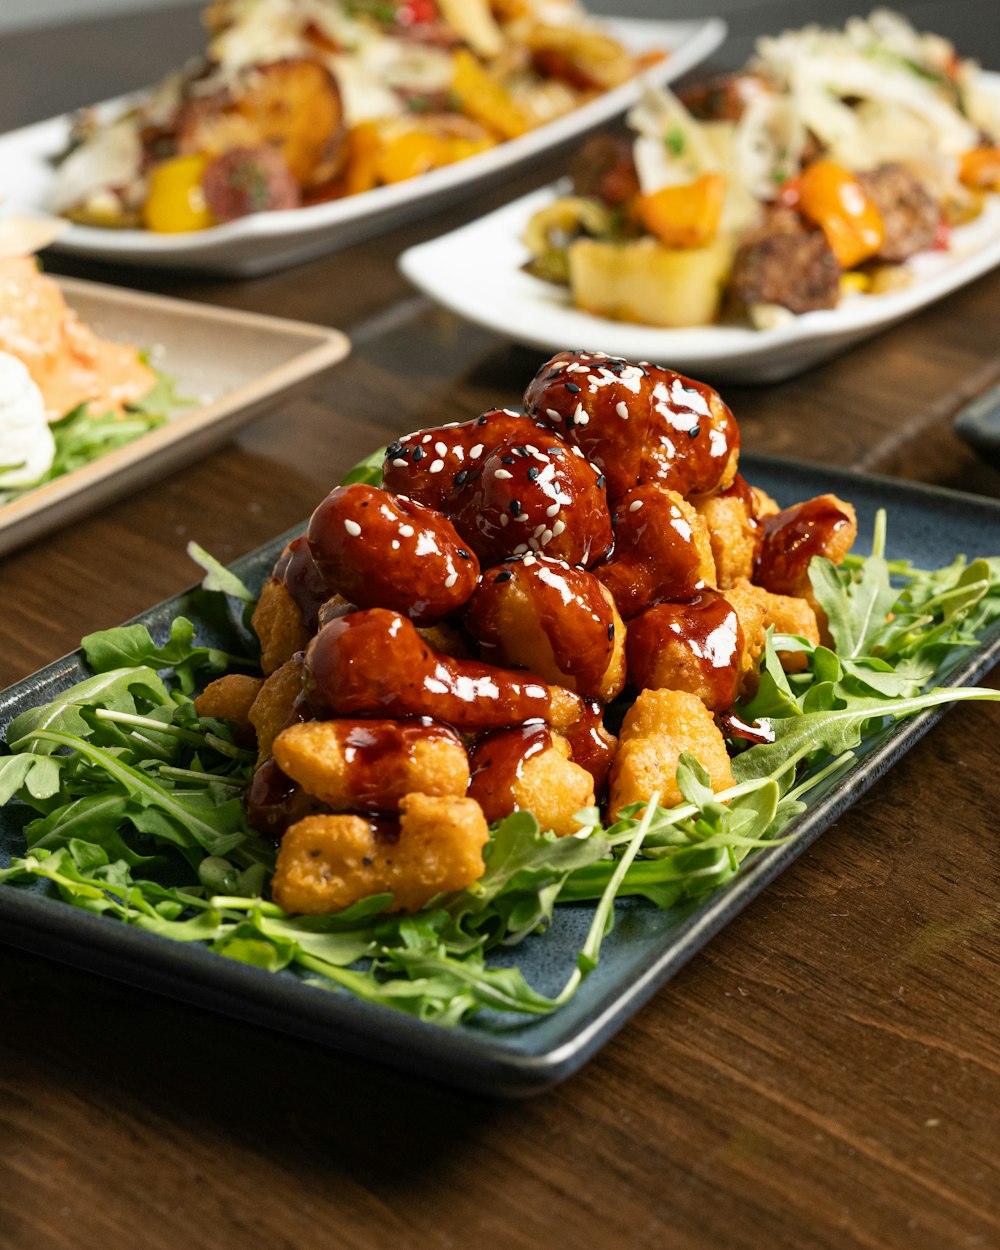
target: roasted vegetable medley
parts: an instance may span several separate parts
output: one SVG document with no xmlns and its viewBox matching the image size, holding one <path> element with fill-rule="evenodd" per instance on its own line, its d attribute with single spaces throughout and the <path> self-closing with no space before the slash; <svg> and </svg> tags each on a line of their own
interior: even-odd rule
<svg viewBox="0 0 1000 1250">
<path fill-rule="evenodd" d="M 112 227 L 144 227 L 157 232 L 193 232 L 262 210 L 286 209 L 333 199 L 398 182 L 475 154 L 551 120 L 632 76 L 641 64 L 583 14 L 575 0 L 216 0 L 204 15 L 210 36 L 205 58 L 166 78 L 138 107 L 110 119 L 89 111 L 78 116 L 71 145 L 59 161 L 49 207 L 78 223 Z"/>
<path fill-rule="evenodd" d="M 572 192 L 539 211 L 527 227 L 528 272 L 545 280 L 570 286 L 575 305 L 599 316 L 669 327 L 703 325 L 728 316 L 766 329 L 803 312 L 833 308 L 847 295 L 886 292 L 907 284 L 912 275 L 903 263 L 922 250 L 948 248 L 951 228 L 973 220 L 1000 185 L 1000 104 L 983 86 L 975 63 L 961 60 L 947 40 L 918 33 L 898 15 L 881 10 L 836 32 L 815 27 L 759 40 L 756 56 L 744 71 L 673 94 L 650 90 L 629 116 L 633 136 L 599 135 L 582 147 L 572 165 Z"/>
</svg>

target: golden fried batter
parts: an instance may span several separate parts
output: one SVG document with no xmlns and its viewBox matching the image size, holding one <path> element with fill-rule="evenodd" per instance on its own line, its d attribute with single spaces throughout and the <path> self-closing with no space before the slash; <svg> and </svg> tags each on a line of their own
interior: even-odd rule
<svg viewBox="0 0 1000 1250">
<path fill-rule="evenodd" d="M 296 652 L 304 650 L 309 640 L 309 634 L 303 622 L 299 608 L 284 584 L 273 578 L 265 583 L 252 618 L 252 626 L 261 644 L 261 669 L 268 676 L 289 660 Z"/>
<path fill-rule="evenodd" d="M 726 589 L 739 580 L 752 578 L 759 539 L 759 531 L 753 517 L 748 514 L 746 503 L 739 494 L 712 494 L 695 501 L 694 506 L 707 526 L 720 589 Z"/>
<path fill-rule="evenodd" d="M 613 820 L 622 807 L 646 800 L 654 789 L 661 791 L 660 805 L 671 808 L 684 800 L 676 782 L 677 764 L 681 753 L 690 753 L 705 767 L 717 792 L 733 784 L 733 776 L 723 737 L 706 705 L 692 693 L 667 690 L 646 690 L 641 693 L 626 715 L 621 729 L 619 750 L 611 769 L 610 782 L 609 818 Z"/>
<path fill-rule="evenodd" d="M 482 850 L 489 838 L 487 823 L 478 804 L 469 798 L 409 794 L 400 802 L 400 832 L 396 842 L 379 836 L 375 828 L 363 817 L 348 815 L 310 816 L 287 829 L 280 847 L 272 887 L 273 900 L 290 913 L 321 914 L 340 911 L 360 899 L 388 891 L 395 895 L 390 911 L 417 911 L 437 894 L 467 888 L 484 873 Z"/>
<path fill-rule="evenodd" d="M 743 646 L 740 662 L 740 693 L 753 693 L 757 684 L 757 665 L 766 643 L 766 610 L 760 596 L 760 589 L 751 585 L 749 581 L 740 580 L 726 590 L 725 597 L 734 608 L 739 619 L 743 636 Z"/>
<path fill-rule="evenodd" d="M 471 760 L 474 772 L 469 794 L 481 804 L 486 819 L 492 823 L 518 810 L 528 810 L 534 813 L 541 827 L 562 836 L 579 832 L 581 826 L 572 818 L 580 809 L 595 803 L 594 779 L 590 772 L 573 762 L 570 744 L 566 738 L 542 725 L 529 725 L 521 728 L 486 735 L 477 745 Z"/>
<path fill-rule="evenodd" d="M 747 597 L 752 596 L 760 606 L 763 613 L 762 631 L 772 626 L 776 633 L 784 633 L 801 636 L 816 644 L 820 643 L 820 632 L 816 613 L 807 599 L 774 594 L 761 587 L 742 583 L 733 589 Z M 804 670 L 808 662 L 807 656 L 801 652 L 778 651 L 778 657 L 785 672 L 796 672 Z M 728 591 L 726 596 L 733 600 Z"/>
<path fill-rule="evenodd" d="M 276 736 L 271 750 L 282 771 L 336 812 L 361 809 L 387 812 L 395 809 L 404 795 L 416 792 L 431 795 L 465 795 L 469 780 L 469 762 L 459 736 L 442 724 L 377 720 L 307 721 L 287 726 Z"/>
<path fill-rule="evenodd" d="M 304 668 L 300 660 L 290 659 L 268 676 L 249 710 L 248 717 L 257 734 L 259 764 L 271 756 L 273 740 L 290 721 L 295 701 L 302 691 Z"/>
<path fill-rule="evenodd" d="M 194 700 L 197 715 L 232 721 L 241 735 L 253 736 L 253 727 L 248 714 L 264 683 L 262 679 L 240 674 L 227 674 L 209 684 Z"/>
</svg>

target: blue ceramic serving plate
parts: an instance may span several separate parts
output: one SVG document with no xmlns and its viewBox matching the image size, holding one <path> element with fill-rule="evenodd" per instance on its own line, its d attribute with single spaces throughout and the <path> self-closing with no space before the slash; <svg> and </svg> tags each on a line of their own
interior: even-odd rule
<svg viewBox="0 0 1000 1250">
<path fill-rule="evenodd" d="M 272 973 L 236 962 L 193 944 L 175 942 L 69 906 L 36 887 L 0 886 L 0 941 L 246 1020 L 481 1091 L 514 1097 L 539 1091 L 576 1071 L 642 1004 L 871 785 L 942 713 L 937 709 L 898 724 L 868 746 L 852 771 L 813 795 L 811 808 L 796 822 L 793 841 L 757 854 L 727 886 L 702 902 L 664 912 L 641 900 L 618 904 L 616 926 L 603 945 L 600 965 L 568 1004 L 552 1016 L 526 1022 L 496 1017 L 449 1029 L 304 983 L 290 972 Z M 857 505 L 862 548 L 878 507 L 885 506 L 889 517 L 888 556 L 930 568 L 948 563 L 956 554 L 991 555 L 1000 552 L 1000 503 L 945 491 L 774 460 L 745 457 L 745 475 L 784 505 L 831 490 Z M 558 993 L 573 965 L 593 912 L 590 904 L 558 908 L 554 928 L 500 957 L 520 965 L 529 982 L 545 994 Z M 159 605 L 138 618 L 159 639 L 178 613 L 195 620 L 203 641 L 232 650 L 242 629 L 238 608 L 195 589 Z M 20 711 L 51 698 L 86 675 L 77 653 L 57 661 L 0 694 L 0 735 Z M 997 626 L 951 677 L 952 684 L 974 684 L 1000 659 L 1000 630 Z M 14 803 L 0 811 L 0 865 L 24 849 L 20 831 L 31 813 Z M 284 535 L 232 566 L 248 584 L 260 586 L 289 535 Z"/>
</svg>

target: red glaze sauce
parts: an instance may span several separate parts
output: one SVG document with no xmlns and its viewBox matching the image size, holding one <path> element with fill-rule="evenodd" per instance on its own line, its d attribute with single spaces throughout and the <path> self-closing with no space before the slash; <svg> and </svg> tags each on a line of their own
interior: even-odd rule
<svg viewBox="0 0 1000 1250">
<path fill-rule="evenodd" d="M 305 536 L 301 536 L 287 545 L 275 565 L 271 577 L 283 585 L 299 609 L 303 624 L 310 633 L 316 630 L 320 606 L 330 597 L 331 591 L 316 565 L 311 553 Z"/>
<path fill-rule="evenodd" d="M 583 714 L 574 724 L 560 731 L 569 741 L 574 762 L 587 770 L 594 779 L 596 796 L 600 802 L 617 746 L 617 739 L 602 726 L 603 706 L 598 700 L 588 699 L 585 703 Z"/>
<path fill-rule="evenodd" d="M 713 388 L 658 366 L 632 363 L 600 353 L 560 352 L 541 368 L 524 395 L 525 412 L 552 426 L 565 439 L 574 443 L 606 475 L 608 496 L 613 502 L 638 483 L 656 481 L 684 495 L 709 492 L 718 486 L 739 446 L 738 428 L 731 412 Z"/>
<path fill-rule="evenodd" d="M 724 736 L 730 739 L 741 739 L 754 744 L 767 744 L 775 741 L 775 733 L 770 721 L 766 718 L 751 724 L 744 721 L 733 712 L 727 712 L 716 717 L 717 724 Z"/>
<path fill-rule="evenodd" d="M 827 554 L 834 534 L 845 526 L 853 525 L 852 518 L 840 508 L 832 496 L 824 495 L 783 510 L 777 514 L 763 518 L 764 541 L 757 562 L 754 581 L 774 594 L 798 595 L 808 583 L 808 567 L 813 556 Z"/>
<path fill-rule="evenodd" d="M 333 490 L 312 515 L 307 538 L 318 569 L 330 586 L 360 607 L 388 607 L 421 624 L 433 624 L 463 605 L 473 592 L 479 575 L 479 564 L 446 517 L 421 504 L 360 482 Z"/>
<path fill-rule="evenodd" d="M 558 671 L 574 680 L 576 689 L 583 695 L 596 695 L 615 649 L 613 612 L 596 577 L 556 560 L 530 554 L 522 559 L 511 559 L 486 571 L 465 612 L 465 625 L 489 657 L 492 652 L 501 663 L 518 663 L 504 647 L 505 600 L 512 594 L 526 597 L 540 628 L 550 644 Z"/>
<path fill-rule="evenodd" d="M 669 688 L 697 694 L 712 711 L 721 712 L 733 706 L 738 692 L 744 638 L 736 611 L 719 592 L 706 589 L 689 604 L 659 604 L 637 617 L 630 623 L 626 641 L 626 652 L 629 683 L 639 689 Z"/>
<path fill-rule="evenodd" d="M 457 498 L 469 481 L 479 474 L 484 459 L 508 437 L 530 442 L 535 425 L 526 415 L 496 408 L 470 421 L 417 431 L 393 442 L 387 449 L 383 466 L 383 485 L 389 490 L 416 500 L 449 515 Z"/>
<path fill-rule="evenodd" d="M 456 494 L 450 514 L 456 529 L 486 564 L 495 564 L 512 554 L 540 553 L 585 567 L 604 557 L 613 541 L 610 515 L 600 472 L 579 453 L 550 431 L 525 420 L 526 430 L 500 441 L 493 450 L 484 454 L 479 468 Z"/>
<path fill-rule="evenodd" d="M 470 757 L 471 777 L 468 795 L 479 803 L 489 824 L 519 809 L 514 790 L 527 761 L 552 747 L 552 735 L 548 726 L 540 722 L 533 722 L 516 728 L 489 733 L 479 739 Z"/>
<path fill-rule="evenodd" d="M 449 727 L 425 717 L 407 721 L 385 720 L 339 720 L 331 723 L 346 764 L 346 784 L 353 806 L 366 811 L 394 811 L 402 797 L 409 792 L 411 774 L 408 766 L 418 743 L 432 739 L 448 741 L 464 751 L 460 737 Z"/>
<path fill-rule="evenodd" d="M 549 719 L 552 699 L 548 686 L 526 674 L 518 674 L 473 661 L 460 661 L 432 651 L 409 621 L 388 609 L 368 609 L 326 624 L 309 646 L 306 661 L 313 685 L 313 704 L 338 716 L 387 717 L 428 716 L 451 725 L 463 733 L 511 726 L 530 719 Z"/>
<path fill-rule="evenodd" d="M 594 573 L 612 593 L 620 613 L 627 621 L 656 603 L 691 599 L 706 587 L 701 575 L 701 561 L 690 522 L 678 505 L 658 484 L 648 484 L 633 488 L 619 499 L 614 510 L 615 548 L 611 560 L 595 569 Z"/>
</svg>

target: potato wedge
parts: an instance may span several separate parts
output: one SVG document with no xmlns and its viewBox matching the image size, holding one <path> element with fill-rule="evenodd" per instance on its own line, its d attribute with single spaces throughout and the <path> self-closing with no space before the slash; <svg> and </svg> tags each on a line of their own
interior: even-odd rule
<svg viewBox="0 0 1000 1250">
<path fill-rule="evenodd" d="M 582 238 L 572 243 L 569 249 L 570 282 L 574 304 L 585 311 L 612 319 L 673 328 L 711 324 L 716 319 L 723 289 L 730 268 L 734 247 L 730 235 L 720 235 L 706 248 L 668 249 L 647 238 L 626 245 Z"/>
</svg>

